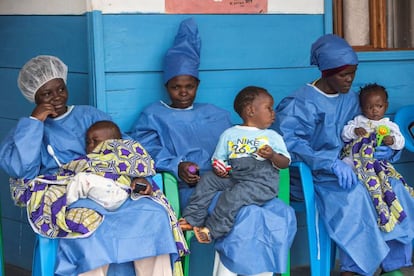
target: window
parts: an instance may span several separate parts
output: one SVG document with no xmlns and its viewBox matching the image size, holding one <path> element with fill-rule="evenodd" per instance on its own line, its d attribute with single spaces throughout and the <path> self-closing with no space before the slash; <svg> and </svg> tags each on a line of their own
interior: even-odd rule
<svg viewBox="0 0 414 276">
<path fill-rule="evenodd" d="M 414 46 L 414 0 L 333 0 L 334 21 L 334 33 L 344 38 L 358 51 L 408 50 L 413 50 Z"/>
</svg>

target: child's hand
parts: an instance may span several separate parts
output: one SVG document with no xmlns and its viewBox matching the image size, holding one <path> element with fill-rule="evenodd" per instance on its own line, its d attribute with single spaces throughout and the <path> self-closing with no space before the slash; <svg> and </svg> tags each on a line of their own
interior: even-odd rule
<svg viewBox="0 0 414 276">
<path fill-rule="evenodd" d="M 223 178 L 228 176 L 229 175 L 227 170 L 216 167 L 213 167 L 213 170 L 216 175 L 220 177 L 224 177 Z"/>
<path fill-rule="evenodd" d="M 212 163 L 213 170 L 216 175 L 220 177 L 227 177 L 229 174 L 229 172 L 231 169 L 232 168 L 223 161 L 218 159 L 214 159 Z"/>
<path fill-rule="evenodd" d="M 354 132 L 357 136 L 362 137 L 366 135 L 367 133 L 367 132 L 364 128 L 360 127 L 357 128 L 356 129 L 355 127 Z"/>
<path fill-rule="evenodd" d="M 196 166 L 194 167 L 198 168 L 198 165 L 196 163 L 190 162 L 180 162 L 178 168 L 178 176 L 191 187 L 193 187 L 197 184 L 200 179 L 200 176 L 196 174 L 191 173 L 191 171 L 189 168 L 192 166 Z"/>
<path fill-rule="evenodd" d="M 382 141 L 383 143 L 384 144 L 388 146 L 390 146 L 394 144 L 394 140 L 393 136 L 389 135 L 388 135 L 384 137 Z"/>
<path fill-rule="evenodd" d="M 268 159 L 272 159 L 274 152 L 272 148 L 268 145 L 263 145 L 265 146 L 260 147 L 256 154 L 263 158 Z"/>
<path fill-rule="evenodd" d="M 137 177 L 139 178 L 134 178 L 131 182 L 130 186 L 132 189 L 133 190 L 135 189 L 136 183 L 142 183 L 146 184 L 146 189 L 139 192 L 139 194 L 144 195 L 151 195 L 153 191 L 152 188 L 151 184 L 144 178 L 142 177 Z"/>
</svg>

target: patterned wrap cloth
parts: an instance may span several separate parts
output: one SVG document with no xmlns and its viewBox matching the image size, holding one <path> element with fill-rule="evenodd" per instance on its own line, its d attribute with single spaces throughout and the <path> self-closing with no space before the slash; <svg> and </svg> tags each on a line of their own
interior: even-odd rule
<svg viewBox="0 0 414 276">
<path fill-rule="evenodd" d="M 358 177 L 365 185 L 371 197 L 378 216 L 377 220 L 379 228 L 383 231 L 388 232 L 392 231 L 397 223 L 401 222 L 406 218 L 406 214 L 391 186 L 389 179 L 391 177 L 400 180 L 408 191 L 414 198 L 414 191 L 412 187 L 407 184 L 405 180 L 395 169 L 392 164 L 385 160 L 378 160 L 373 157 L 377 141 L 377 137 L 375 132 L 366 136 L 353 140 L 346 144 L 342 152 L 342 157 L 351 156 L 354 166 L 354 170 Z"/>
<path fill-rule="evenodd" d="M 76 174 L 80 172 L 89 172 L 117 181 L 129 193 L 131 193 L 130 184 L 133 177 L 147 177 L 155 175 L 154 161 L 144 148 L 137 142 L 132 140 L 114 139 L 102 142 L 89 154 L 74 160 L 62 166 L 55 175 L 41 175 L 33 179 L 10 179 L 11 195 L 16 205 L 27 208 L 29 222 L 36 233 L 51 238 L 78 238 L 90 236 L 100 225 L 104 217 L 94 210 L 87 208 L 69 208 L 66 204 L 66 188 Z M 150 198 L 165 208 L 170 218 L 171 228 L 180 256 L 189 255 L 189 250 L 173 209 L 165 196 L 154 181 L 152 181 L 153 193 Z M 179 261 L 174 264 L 174 275 L 182 275 L 181 262 Z M 137 200 L 145 196 L 132 193 L 131 200 Z"/>
</svg>

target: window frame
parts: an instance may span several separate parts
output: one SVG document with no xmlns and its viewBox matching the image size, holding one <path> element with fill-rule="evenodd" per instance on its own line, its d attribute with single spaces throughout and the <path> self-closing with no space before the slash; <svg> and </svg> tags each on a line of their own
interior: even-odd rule
<svg viewBox="0 0 414 276">
<path fill-rule="evenodd" d="M 383 49 L 375 49 L 370 46 L 352 46 L 357 53 L 359 61 L 384 61 L 391 60 L 389 61 L 402 60 L 414 60 L 414 49 L 404 49 L 388 48 L 387 50 Z M 325 34 L 330 34 L 334 33 L 334 7 L 333 2 L 338 0 L 324 0 L 324 26 Z M 372 1 L 379 1 L 377 0 L 369 0 Z"/>
</svg>

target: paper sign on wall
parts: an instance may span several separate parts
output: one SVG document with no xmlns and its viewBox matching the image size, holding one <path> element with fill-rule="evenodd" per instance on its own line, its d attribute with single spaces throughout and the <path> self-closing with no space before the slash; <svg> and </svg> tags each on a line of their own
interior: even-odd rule
<svg viewBox="0 0 414 276">
<path fill-rule="evenodd" d="M 187 14 L 185 13 L 194 14 L 250 14 L 267 13 L 267 6 L 268 0 L 165 0 L 165 9 L 167 13 L 182 14 Z"/>
</svg>

